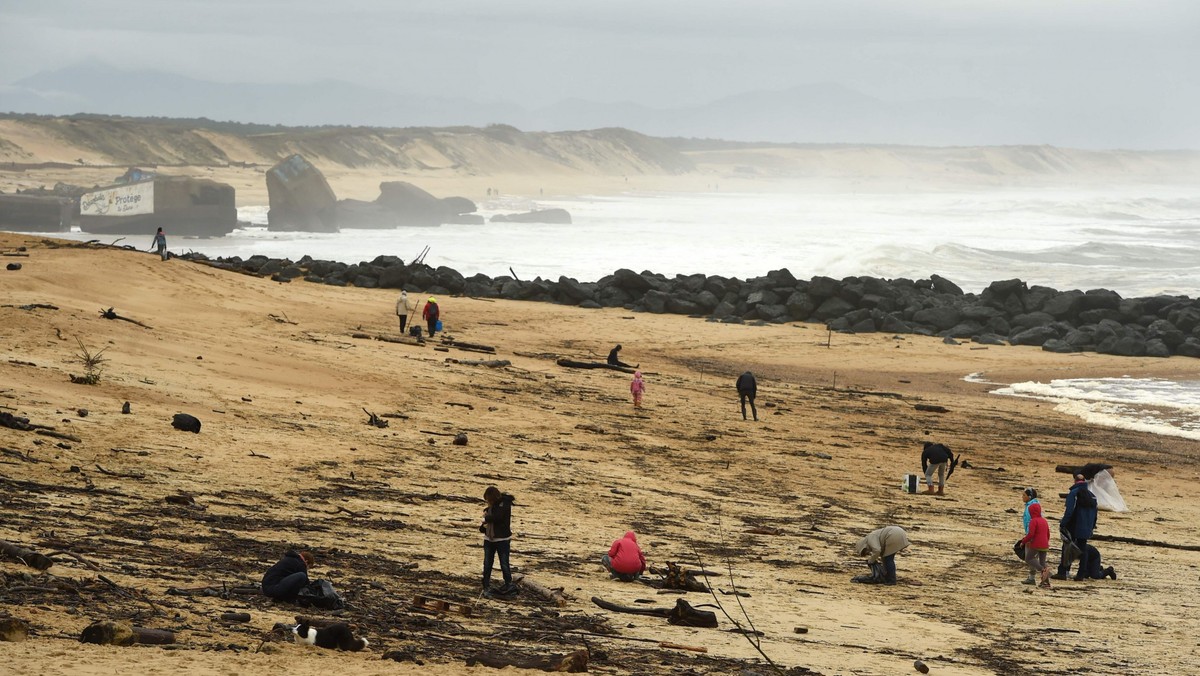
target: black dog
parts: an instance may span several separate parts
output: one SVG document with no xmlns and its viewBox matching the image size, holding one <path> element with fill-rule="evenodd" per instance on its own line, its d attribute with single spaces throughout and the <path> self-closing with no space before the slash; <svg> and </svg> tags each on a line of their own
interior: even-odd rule
<svg viewBox="0 0 1200 676">
<path fill-rule="evenodd" d="M 313 627 L 307 624 L 300 624 L 293 628 L 296 642 L 329 649 L 334 649 L 346 651 L 360 651 L 369 645 L 365 638 L 354 638 L 351 627 L 344 623 L 337 623 L 321 628 Z"/>
</svg>

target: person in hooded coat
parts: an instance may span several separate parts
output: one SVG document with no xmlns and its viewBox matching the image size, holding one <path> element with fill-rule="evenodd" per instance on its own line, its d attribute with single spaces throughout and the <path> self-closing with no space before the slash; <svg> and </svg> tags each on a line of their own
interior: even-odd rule
<svg viewBox="0 0 1200 676">
<path fill-rule="evenodd" d="M 632 531 L 627 531 L 622 538 L 615 540 L 610 547 L 608 553 L 603 556 L 601 560 L 602 565 L 617 579 L 628 582 L 635 581 L 646 569 L 646 562 L 645 557 L 637 541 L 636 534 Z"/>
<path fill-rule="evenodd" d="M 440 317 L 440 309 L 434 297 L 429 297 L 422 311 L 422 317 L 427 323 L 428 335 L 431 337 L 435 335 L 438 321 Z"/>
<path fill-rule="evenodd" d="M 485 490 L 484 498 L 488 505 L 484 510 L 482 523 L 478 529 L 484 534 L 484 562 L 482 582 L 485 595 L 493 593 L 490 582 L 494 562 L 498 557 L 504 583 L 495 593 L 505 595 L 515 592 L 510 565 L 510 548 L 512 535 L 511 526 L 511 512 L 515 497 L 500 491 L 496 486 L 490 486 Z"/>
<path fill-rule="evenodd" d="M 301 589 L 308 585 L 309 581 L 307 571 L 315 562 L 314 556 L 308 551 L 289 551 L 264 574 L 261 583 L 262 590 L 265 595 L 273 599 L 283 601 L 294 601 Z"/>
<path fill-rule="evenodd" d="M 408 318 L 415 309 L 413 303 L 408 297 L 406 291 L 402 290 L 395 307 L 395 312 L 399 320 L 399 328 L 401 335 L 404 335 L 406 328 Z"/>
<path fill-rule="evenodd" d="M 1085 579 L 1090 565 L 1090 556 L 1087 540 L 1091 538 L 1097 521 L 1098 511 L 1098 502 L 1089 489 L 1086 480 L 1082 474 L 1076 474 L 1074 483 L 1067 495 L 1063 516 L 1060 521 L 1060 533 L 1064 541 L 1060 562 L 1055 579 L 1065 580 L 1069 574 L 1074 554 L 1078 551 L 1079 559 L 1079 566 L 1074 580 L 1079 581 Z"/>
<path fill-rule="evenodd" d="M 1024 583 L 1029 584 L 1036 584 L 1036 577 L 1040 575 L 1041 587 L 1050 588 L 1050 570 L 1046 563 L 1049 548 L 1050 536 L 1049 527 L 1041 512 L 1041 504 L 1032 502 L 1029 506 L 1030 519 L 1025 537 L 1019 541 L 1025 548 L 1025 560 L 1030 570 L 1030 574 Z"/>
<path fill-rule="evenodd" d="M 883 570 L 883 577 L 880 581 L 886 584 L 896 584 L 896 578 L 895 555 L 910 545 L 906 532 L 900 527 L 892 525 L 878 529 L 860 539 L 855 546 L 856 555 L 867 557 L 867 562 L 873 569 L 875 564 L 882 564 Z"/>
<path fill-rule="evenodd" d="M 646 388 L 641 372 L 639 371 L 635 373 L 630 385 L 630 389 L 633 399 L 634 407 L 640 409 L 642 405 L 642 401 Z"/>
</svg>

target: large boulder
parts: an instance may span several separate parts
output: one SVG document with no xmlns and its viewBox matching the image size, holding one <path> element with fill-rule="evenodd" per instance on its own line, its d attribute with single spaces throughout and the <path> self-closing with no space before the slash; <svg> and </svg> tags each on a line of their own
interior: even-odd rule
<svg viewBox="0 0 1200 676">
<path fill-rule="evenodd" d="M 552 224 L 572 224 L 571 215 L 565 209 L 557 208 L 546 209 L 514 214 L 498 214 L 491 217 L 491 222 L 541 223 Z"/>
<path fill-rule="evenodd" d="M 1046 341 L 1059 338 L 1058 331 L 1052 327 L 1047 325 L 1034 327 L 1018 332 L 1010 337 L 1010 343 L 1014 345 L 1039 346 L 1043 345 Z"/>
<path fill-rule="evenodd" d="M 320 171 L 300 155 L 294 154 L 277 163 L 266 172 L 269 205 L 268 218 L 268 229 L 275 231 L 293 231 L 338 232 L 337 199 L 328 182 Z"/>
<path fill-rule="evenodd" d="M 651 282 L 642 275 L 629 269 L 622 268 L 615 271 L 613 275 L 614 279 L 613 284 L 620 288 L 632 293 L 640 295 L 653 288 Z"/>
<path fill-rule="evenodd" d="M 950 306 L 942 306 L 923 309 L 914 313 L 912 319 L 914 323 L 929 325 L 940 331 L 944 331 L 958 324 L 962 318 L 962 314 L 957 308 Z"/>
<path fill-rule="evenodd" d="M 437 225 L 452 222 L 461 215 L 472 213 L 476 210 L 476 205 L 466 198 L 458 197 L 438 198 L 424 190 L 410 183 L 402 181 L 394 181 L 380 183 L 380 195 L 374 202 L 391 214 L 397 226 L 420 226 Z"/>
</svg>

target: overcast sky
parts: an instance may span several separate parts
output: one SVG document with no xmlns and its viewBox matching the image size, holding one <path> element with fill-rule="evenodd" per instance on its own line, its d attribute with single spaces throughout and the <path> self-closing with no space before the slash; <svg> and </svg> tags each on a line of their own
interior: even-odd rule
<svg viewBox="0 0 1200 676">
<path fill-rule="evenodd" d="M 603 2 L 547 0 L 0 0 L 0 86 L 39 72 L 96 60 L 131 70 L 154 69 L 222 82 L 305 82 L 332 78 L 414 94 L 512 101 L 534 107 L 573 97 L 602 102 L 632 101 L 658 107 L 688 105 L 746 91 L 831 81 L 888 100 L 962 97 L 1032 106 L 1200 107 L 1200 0 L 827 0 L 818 3 L 799 0 L 607 0 Z"/>
</svg>

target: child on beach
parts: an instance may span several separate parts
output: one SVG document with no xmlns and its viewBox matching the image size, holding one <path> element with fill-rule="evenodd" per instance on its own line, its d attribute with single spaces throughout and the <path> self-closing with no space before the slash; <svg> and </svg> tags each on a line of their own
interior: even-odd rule
<svg viewBox="0 0 1200 676">
<path fill-rule="evenodd" d="M 1041 504 L 1032 502 L 1029 506 L 1030 519 L 1026 535 L 1019 542 L 1025 546 L 1025 560 L 1030 570 L 1029 577 L 1025 580 L 1025 584 L 1036 584 L 1035 575 L 1040 575 L 1041 581 L 1041 587 L 1050 588 L 1050 570 L 1046 564 L 1050 540 L 1050 534 L 1048 524 L 1042 514 Z"/>
<path fill-rule="evenodd" d="M 483 521 L 479 528 L 480 532 L 484 534 L 484 560 L 482 584 L 484 596 L 510 596 L 516 592 L 510 567 L 511 521 L 511 511 L 514 500 L 513 496 L 502 492 L 495 486 L 490 486 L 485 490 L 484 498 L 488 505 L 483 514 Z M 490 585 L 490 581 L 494 560 L 498 558 L 504 582 L 503 586 L 493 590 Z"/>
<path fill-rule="evenodd" d="M 643 395 L 645 391 L 645 384 L 642 378 L 640 371 L 636 371 L 630 385 L 630 389 L 633 399 L 634 407 L 639 409 L 641 408 Z"/>
</svg>

